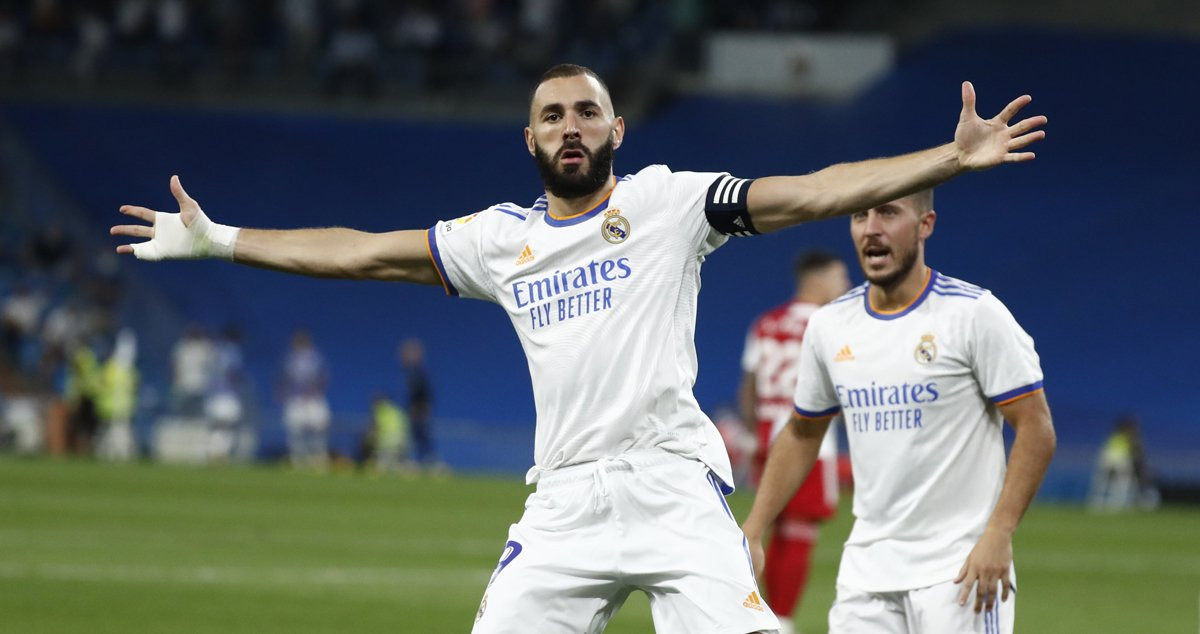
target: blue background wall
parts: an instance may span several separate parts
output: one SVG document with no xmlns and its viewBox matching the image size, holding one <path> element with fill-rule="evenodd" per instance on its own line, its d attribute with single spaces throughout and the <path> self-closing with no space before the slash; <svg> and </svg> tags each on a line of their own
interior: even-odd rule
<svg viewBox="0 0 1200 634">
<path fill-rule="evenodd" d="M 948 36 L 903 55 L 895 71 L 852 102 L 832 107 L 705 97 L 681 100 L 643 120 L 628 121 L 628 137 L 617 158 L 617 173 L 631 173 L 652 162 L 682 170 L 727 170 L 741 176 L 804 173 L 835 162 L 899 153 L 949 141 L 958 116 L 960 80 L 975 81 L 981 114 L 988 117 L 1021 92 L 1035 96 L 1027 114 L 1045 113 L 1051 120 L 1035 162 L 968 176 L 941 187 L 937 195 L 938 225 L 926 253 L 934 268 L 992 289 L 1036 339 L 1047 377 L 1046 387 L 1064 445 L 1096 445 L 1117 413 L 1128 410 L 1142 415 L 1151 451 L 1167 457 L 1159 470 L 1184 472 L 1197 466 L 1175 456 L 1200 451 L 1200 437 L 1193 405 L 1200 384 L 1197 283 L 1193 258 L 1185 257 L 1200 232 L 1192 190 L 1200 174 L 1200 123 L 1194 112 L 1200 90 L 1193 81 L 1200 43 L 1034 31 L 968 31 Z M 521 142 L 522 121 L 493 125 L 340 119 L 305 115 L 10 103 L 1 112 L 94 216 L 97 232 L 119 220 L 116 208 L 126 202 L 175 211 L 166 180 L 174 172 L 217 222 L 262 227 L 346 225 L 371 230 L 424 227 L 505 200 L 528 204 L 540 194 L 540 183 Z M 309 326 L 332 366 L 334 410 L 362 412 L 372 391 L 399 387 L 394 345 L 403 337 L 419 336 L 427 342 L 440 416 L 527 427 L 534 418 L 528 375 L 516 337 L 498 307 L 444 297 L 439 288 L 304 279 L 208 262 L 136 265 L 196 320 L 215 326 L 236 319 L 248 330 L 248 352 L 261 383 L 268 386 L 292 328 Z M 733 240 L 706 263 L 697 338 L 701 370 L 696 392 L 705 407 L 734 398 L 743 333 L 753 316 L 790 295 L 790 265 L 798 251 L 821 246 L 852 257 L 846 222 L 838 219 L 749 240 Z M 516 463 L 529 463 L 533 449 L 525 444 Z"/>
</svg>

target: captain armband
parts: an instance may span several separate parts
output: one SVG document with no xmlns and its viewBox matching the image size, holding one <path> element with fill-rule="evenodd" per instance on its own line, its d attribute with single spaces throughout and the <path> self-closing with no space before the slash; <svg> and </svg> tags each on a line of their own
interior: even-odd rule
<svg viewBox="0 0 1200 634">
<path fill-rule="evenodd" d="M 715 180 L 707 191 L 704 208 L 708 222 L 714 229 L 723 234 L 744 237 L 761 233 L 753 226 L 747 206 L 748 191 L 754 179 L 740 179 L 725 174 Z"/>
</svg>

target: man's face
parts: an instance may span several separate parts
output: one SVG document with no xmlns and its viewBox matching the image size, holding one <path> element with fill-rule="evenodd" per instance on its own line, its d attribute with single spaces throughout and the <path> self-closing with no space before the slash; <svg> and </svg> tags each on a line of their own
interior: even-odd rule
<svg viewBox="0 0 1200 634">
<path fill-rule="evenodd" d="M 531 104 L 530 123 L 525 132 L 527 146 L 536 163 L 545 186 L 553 195 L 565 198 L 576 198 L 592 194 L 603 186 L 611 173 L 614 150 L 620 145 L 624 131 L 623 119 L 613 116 L 611 101 L 601 84 L 587 74 L 548 80 L 537 87 Z"/>
<path fill-rule="evenodd" d="M 910 198 L 904 198 L 862 212 L 858 212 L 851 216 L 851 233 L 858 259 L 866 278 L 876 286 L 891 287 L 903 280 L 923 256 L 923 241 L 931 234 L 936 215 L 932 210 L 918 212 Z"/>
</svg>

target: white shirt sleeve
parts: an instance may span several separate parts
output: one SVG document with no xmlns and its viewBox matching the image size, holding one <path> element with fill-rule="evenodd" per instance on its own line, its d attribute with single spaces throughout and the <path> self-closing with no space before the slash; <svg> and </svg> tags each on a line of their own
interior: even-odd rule
<svg viewBox="0 0 1200 634">
<path fill-rule="evenodd" d="M 669 192 L 668 210 L 675 215 L 675 219 L 681 229 L 696 248 L 699 255 L 703 256 L 707 255 L 728 241 L 728 236 L 720 233 L 709 224 L 705 211 L 706 197 L 709 189 L 717 179 L 728 175 L 724 173 L 702 172 L 692 172 L 682 171 L 668 174 Z"/>
<path fill-rule="evenodd" d="M 447 294 L 496 302 L 495 288 L 483 256 L 483 241 L 488 233 L 486 229 L 490 214 L 487 210 L 452 220 L 440 221 L 427 231 L 427 242 L 430 256 L 436 267 Z"/>
<path fill-rule="evenodd" d="M 1042 389 L 1043 375 L 1033 340 L 1021 327 L 1005 306 L 990 293 L 985 293 L 979 298 L 973 321 L 972 340 L 972 368 L 983 392 L 994 404 L 1001 405 Z"/>
<path fill-rule="evenodd" d="M 821 418 L 835 414 L 842 409 L 825 362 L 821 357 L 819 343 L 821 327 L 818 311 L 810 320 L 803 339 L 797 369 L 797 381 L 794 399 L 794 406 L 797 413 L 807 418 Z"/>
</svg>

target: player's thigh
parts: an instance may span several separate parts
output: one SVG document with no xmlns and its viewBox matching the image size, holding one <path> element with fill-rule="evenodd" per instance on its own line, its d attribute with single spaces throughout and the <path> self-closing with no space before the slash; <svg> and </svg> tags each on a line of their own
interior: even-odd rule
<svg viewBox="0 0 1200 634">
<path fill-rule="evenodd" d="M 777 630 L 778 622 L 758 590 L 743 534 L 727 505 L 716 481 L 702 463 L 682 459 L 679 464 L 637 473 L 636 499 L 626 514 L 632 517 L 645 513 L 646 521 L 637 523 L 640 528 L 631 534 L 626 551 L 628 559 L 625 570 L 636 573 L 640 585 L 649 595 L 656 631 L 667 634 L 700 632 L 745 634 L 751 632 Z"/>
<path fill-rule="evenodd" d="M 600 632 L 628 596 L 628 588 L 617 585 L 612 568 L 613 532 L 603 517 L 592 514 L 589 481 L 548 492 L 540 490 L 529 496 L 524 514 L 519 522 L 511 526 L 504 550 L 486 589 L 477 614 L 473 633 L 480 634 L 539 632 L 570 634 Z"/>
<path fill-rule="evenodd" d="M 838 584 L 834 603 L 830 610 L 828 619 L 830 634 L 904 634 L 909 631 L 902 601 L 897 593 L 870 593 Z"/>
<path fill-rule="evenodd" d="M 933 634 L 943 632 L 959 632 L 967 634 L 1012 634 L 1015 611 L 1015 593 L 1010 593 L 1007 601 L 1001 602 L 998 597 L 991 611 L 974 612 L 974 596 L 973 592 L 966 606 L 960 606 L 957 600 L 962 586 L 951 582 L 941 584 L 909 592 L 908 597 L 909 620 L 914 634 Z"/>
</svg>

